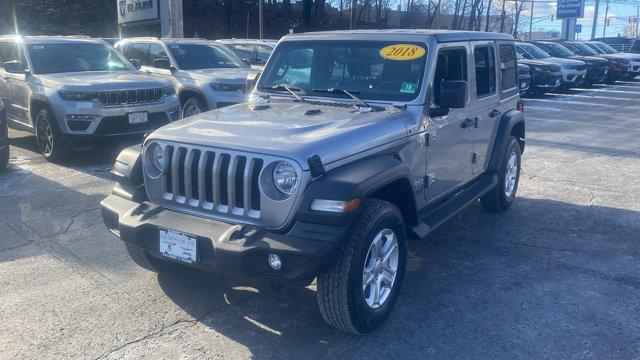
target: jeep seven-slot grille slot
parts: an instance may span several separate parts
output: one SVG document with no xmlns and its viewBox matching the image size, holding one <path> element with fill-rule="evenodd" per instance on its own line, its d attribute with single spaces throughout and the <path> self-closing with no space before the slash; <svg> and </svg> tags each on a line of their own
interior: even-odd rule
<svg viewBox="0 0 640 360">
<path fill-rule="evenodd" d="M 154 89 L 124 90 L 102 91 L 98 92 L 98 99 L 100 104 L 104 106 L 153 103 L 160 102 L 163 98 L 163 90 L 159 88 Z"/>
<path fill-rule="evenodd" d="M 165 150 L 167 168 L 163 176 L 163 192 L 166 200 L 196 208 L 230 214 L 260 218 L 260 194 L 258 184 L 258 178 L 265 162 L 260 158 L 243 155 L 235 155 L 220 151 L 203 150 L 178 146 L 168 145 Z"/>
</svg>

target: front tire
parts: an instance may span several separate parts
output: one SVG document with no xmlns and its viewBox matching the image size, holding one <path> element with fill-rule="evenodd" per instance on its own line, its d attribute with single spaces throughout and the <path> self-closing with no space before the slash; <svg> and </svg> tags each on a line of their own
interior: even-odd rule
<svg viewBox="0 0 640 360">
<path fill-rule="evenodd" d="M 498 184 L 489 192 L 481 198 L 481 204 L 484 209 L 494 211 L 503 211 L 509 208 L 515 198 L 518 186 L 521 167 L 521 149 L 518 141 L 514 136 L 510 136 L 506 149 L 498 174 Z"/>
<path fill-rule="evenodd" d="M 407 255 L 406 235 L 403 219 L 398 208 L 389 202 L 378 200 L 365 201 L 361 215 L 352 229 L 341 256 L 333 266 L 318 276 L 317 283 L 317 300 L 322 315 L 327 323 L 339 329 L 359 334 L 369 333 L 382 324 L 390 314 L 399 293 L 405 272 Z"/>
<path fill-rule="evenodd" d="M 57 162 L 67 157 L 70 151 L 68 145 L 64 140 L 52 114 L 47 108 L 39 110 L 35 119 L 36 142 L 40 152 L 47 161 Z"/>
<path fill-rule="evenodd" d="M 189 97 L 184 103 L 182 107 L 182 118 L 190 117 L 201 113 L 206 111 L 205 105 L 196 97 Z"/>
</svg>

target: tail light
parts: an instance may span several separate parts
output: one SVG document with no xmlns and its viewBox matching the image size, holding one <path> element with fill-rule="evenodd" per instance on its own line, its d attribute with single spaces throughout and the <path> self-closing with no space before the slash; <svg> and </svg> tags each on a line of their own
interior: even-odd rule
<svg viewBox="0 0 640 360">
<path fill-rule="evenodd" d="M 521 100 L 519 100 L 517 101 L 516 110 L 521 112 L 524 113 L 524 102 Z"/>
</svg>

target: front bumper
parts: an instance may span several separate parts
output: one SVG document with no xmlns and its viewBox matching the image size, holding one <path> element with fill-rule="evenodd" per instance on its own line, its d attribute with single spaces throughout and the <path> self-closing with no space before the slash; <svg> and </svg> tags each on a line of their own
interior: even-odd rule
<svg viewBox="0 0 640 360">
<path fill-rule="evenodd" d="M 562 80 L 565 86 L 575 86 L 585 83 L 587 70 L 562 69 Z"/>
<path fill-rule="evenodd" d="M 607 77 L 608 73 L 608 67 L 598 67 L 592 66 L 588 68 L 587 75 L 586 79 L 587 77 L 588 82 L 592 83 L 600 83 L 605 81 Z"/>
<path fill-rule="evenodd" d="M 540 92 L 552 91 L 558 88 L 562 83 L 562 73 L 537 72 L 532 78 L 531 87 Z"/>
<path fill-rule="evenodd" d="M 224 107 L 246 102 L 247 100 L 247 94 L 239 91 L 216 91 L 208 87 L 204 92 L 207 104 L 208 109 L 211 110 Z"/>
<path fill-rule="evenodd" d="M 180 118 L 180 104 L 177 96 L 173 95 L 165 97 L 161 102 L 146 104 L 111 106 L 102 106 L 96 102 L 80 102 L 63 100 L 57 96 L 51 98 L 51 105 L 55 113 L 55 116 L 62 134 L 69 138 L 83 138 L 110 137 L 128 135 L 140 135 L 156 129 L 161 126 Z M 146 112 L 148 116 L 148 122 L 141 124 L 130 125 L 128 121 L 128 113 Z"/>
<path fill-rule="evenodd" d="M 148 202 L 138 203 L 112 194 L 101 202 L 101 210 L 104 222 L 108 229 L 123 241 L 142 248 L 151 256 L 168 261 L 175 261 L 162 256 L 159 249 L 159 229 L 169 229 L 192 235 L 197 238 L 198 261 L 190 264 L 179 262 L 184 265 L 234 278 L 281 283 L 294 283 L 307 284 L 321 271 L 331 265 L 342 246 L 349 225 L 333 226 L 296 222 L 287 234 L 271 233 L 262 229 L 239 225 L 233 225 L 169 210 Z M 277 254 L 282 260 L 282 268 L 278 271 L 271 269 L 266 258 L 271 253 Z"/>
</svg>

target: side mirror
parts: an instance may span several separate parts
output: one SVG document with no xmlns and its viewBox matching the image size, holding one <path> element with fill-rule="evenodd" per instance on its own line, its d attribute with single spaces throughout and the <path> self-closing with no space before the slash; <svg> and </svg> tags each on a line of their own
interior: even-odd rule
<svg viewBox="0 0 640 360">
<path fill-rule="evenodd" d="M 5 62 L 3 66 L 6 72 L 10 73 L 19 74 L 24 74 L 26 73 L 26 69 L 24 63 L 20 61 L 14 61 Z"/>
<path fill-rule="evenodd" d="M 460 80 L 451 80 L 441 82 L 440 102 L 439 106 L 442 108 L 463 108 L 466 106 L 467 94 L 467 82 Z"/>
<path fill-rule="evenodd" d="M 141 64 L 139 59 L 129 59 L 130 62 L 138 69 L 142 68 L 141 67 Z"/>
<path fill-rule="evenodd" d="M 256 72 L 252 72 L 247 76 L 246 85 L 246 93 L 248 94 L 252 92 L 256 85 L 259 77 L 261 73 Z"/>
<path fill-rule="evenodd" d="M 156 68 L 169 70 L 171 69 L 171 65 L 169 59 L 165 58 L 161 58 L 159 59 L 155 59 L 153 62 L 153 66 Z"/>
</svg>

